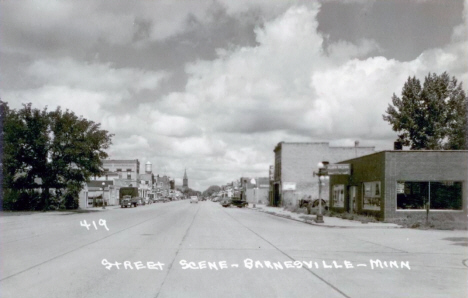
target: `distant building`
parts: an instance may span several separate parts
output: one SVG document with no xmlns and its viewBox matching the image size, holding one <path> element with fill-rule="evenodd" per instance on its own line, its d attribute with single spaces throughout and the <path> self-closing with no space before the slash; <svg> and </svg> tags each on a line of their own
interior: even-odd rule
<svg viewBox="0 0 468 298">
<path fill-rule="evenodd" d="M 134 159 L 132 160 L 103 160 L 103 166 L 104 172 L 102 176 L 95 176 L 86 184 L 84 189 L 79 193 L 79 208 L 85 208 L 92 207 L 93 202 L 91 199 L 101 196 L 96 188 L 103 187 L 99 185 L 105 182 L 104 199 L 108 205 L 119 205 L 119 191 L 121 187 L 129 187 L 127 186 L 139 187 L 140 181 L 139 172 L 140 163 L 138 159 Z"/>
<path fill-rule="evenodd" d="M 155 178 L 155 184 L 156 192 L 161 196 L 168 196 L 170 192 L 171 188 L 171 181 L 170 177 L 166 176 L 167 175 L 161 176 L 157 175 Z"/>
<path fill-rule="evenodd" d="M 317 163 L 324 161 L 332 163 L 369 154 L 374 153 L 375 147 L 363 147 L 359 146 L 357 141 L 355 146 L 341 147 L 330 147 L 328 142 L 295 143 L 281 142 L 274 148 L 275 157 L 274 172 L 272 186 L 272 190 L 271 205 L 276 206 L 297 205 L 300 199 L 307 199 L 318 200 L 318 178 L 313 176 L 313 172 L 318 170 Z M 321 199 L 328 198 L 328 182 L 325 182 Z"/>
<path fill-rule="evenodd" d="M 153 194 L 153 190 L 155 182 L 155 178 L 153 173 L 152 172 L 152 166 L 151 162 L 147 161 L 145 165 L 145 173 L 139 175 L 138 184 L 139 191 L 139 195 L 144 198 L 149 197 L 150 197 L 150 194 Z M 155 195 L 151 195 L 152 198 Z"/>
<path fill-rule="evenodd" d="M 251 178 L 243 177 L 239 180 L 241 180 L 241 193 L 242 199 L 245 199 L 248 203 L 253 204 L 264 204 L 268 203 L 269 199 L 270 183 L 268 177 L 259 177 Z"/>
<path fill-rule="evenodd" d="M 136 186 L 139 177 L 140 171 L 140 163 L 137 158 L 134 160 L 103 160 L 103 166 L 105 173 L 117 174 L 119 179 L 126 180 L 130 182 L 128 183 L 134 182 L 134 186 Z"/>
</svg>

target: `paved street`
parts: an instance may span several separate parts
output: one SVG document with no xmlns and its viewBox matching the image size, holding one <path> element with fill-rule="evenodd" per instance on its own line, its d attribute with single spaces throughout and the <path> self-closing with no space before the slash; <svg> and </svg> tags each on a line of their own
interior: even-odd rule
<svg viewBox="0 0 468 298">
<path fill-rule="evenodd" d="M 59 212 L 0 217 L 1 228 L 0 241 L 1 270 L 0 289 L 1 297 L 270 297 L 467 297 L 468 281 L 468 236 L 466 231 L 427 231 L 404 229 L 355 228 L 351 229 L 313 226 L 249 209 L 223 208 L 217 203 L 209 202 L 190 204 L 188 200 L 125 209 L 110 206 L 105 210 L 86 213 Z M 84 219 L 90 225 L 89 230 L 79 224 Z M 101 220 L 106 220 L 107 230 Z"/>
</svg>

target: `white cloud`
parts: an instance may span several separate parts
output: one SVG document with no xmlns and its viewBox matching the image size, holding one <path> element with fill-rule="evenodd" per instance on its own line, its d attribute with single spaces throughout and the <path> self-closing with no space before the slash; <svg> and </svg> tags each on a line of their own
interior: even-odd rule
<svg viewBox="0 0 468 298">
<path fill-rule="evenodd" d="M 274 145 L 281 140 L 289 141 L 304 140 L 300 135 L 306 136 L 306 140 L 326 140 L 340 144 L 354 145 L 354 140 L 361 140 L 361 144 L 374 145 L 379 149 L 390 149 L 395 136 L 389 125 L 381 119 L 393 93 L 399 94 L 404 83 L 409 76 L 416 76 L 421 79 L 429 72 L 439 73 L 446 71 L 466 82 L 467 66 L 459 61 L 466 58 L 466 43 L 454 42 L 441 49 L 429 49 L 412 61 L 403 62 L 379 56 L 366 58 L 371 53 L 378 53 L 383 49 L 373 40 L 363 40 L 357 44 L 342 41 L 329 45 L 327 53 L 323 49 L 323 38 L 317 31 L 316 19 L 318 8 L 294 7 L 279 17 L 256 29 L 258 46 L 218 51 L 218 59 L 211 61 L 199 61 L 186 66 L 189 77 L 185 93 L 172 94 L 166 98 L 190 99 L 190 105 L 199 107 L 191 117 L 203 128 L 224 140 L 229 146 L 220 164 L 226 168 L 235 169 L 239 172 L 258 173 L 259 167 L 263 167 L 266 176 L 267 165 L 272 163 Z M 203 147 L 202 153 L 209 157 L 212 152 L 207 148 Z M 245 133 L 259 132 L 247 141 Z M 202 111 L 203 117 L 194 116 Z"/>
<path fill-rule="evenodd" d="M 223 1 L 227 15 L 239 17 L 253 9 L 262 11 L 265 21 L 255 29 L 257 45 L 217 49 L 218 57 L 210 61 L 194 61 L 185 67 L 188 78 L 185 90 L 158 96 L 163 80 L 170 75 L 164 71 L 145 71 L 138 68 L 119 68 L 110 63 L 84 62 L 72 58 L 42 59 L 31 63 L 25 74 L 35 85 L 27 89 L 4 91 L 2 97 L 18 108 L 20 102 L 33 102 L 36 108 L 48 105 L 50 109 L 59 105 L 96 122 L 102 123 L 102 127 L 116 134 L 110 152 L 112 158 L 135 158 L 152 161 L 155 173 L 168 174 L 180 180 L 184 167 L 188 169 L 191 185 L 201 190 L 212 184 L 222 184 L 243 176 L 268 176 L 268 165 L 273 164 L 273 148 L 279 141 L 330 141 L 335 145 L 353 145 L 355 140 L 360 140 L 362 145 L 376 145 L 378 149 L 390 149 L 396 135 L 382 117 L 393 93 L 399 94 L 408 76 L 416 76 L 422 80 L 427 73 L 447 71 L 461 80 L 467 87 L 468 79 L 467 23 L 455 28 L 451 43 L 442 48 L 428 49 L 412 61 L 402 62 L 375 55 L 385 51 L 374 40 L 365 40 L 355 43 L 341 41 L 324 46 L 325 37 L 318 31 L 317 16 L 321 6 L 311 2 L 306 5 L 294 6 L 281 13 L 285 8 L 302 1 L 280 1 L 273 5 L 268 1 Z M 141 30 L 139 43 L 162 40 L 189 30 L 187 18 L 191 12 L 199 21 L 210 22 L 209 2 L 192 2 L 186 7 L 181 7 L 188 2 L 168 1 L 159 5 L 147 1 L 137 2 L 135 10 L 112 9 L 108 2 L 86 2 L 89 6 L 77 11 L 75 2 L 51 2 L 50 6 L 35 1 L 37 8 L 28 7 L 25 2 L 6 17 L 15 20 L 17 32 L 30 31 L 33 35 L 62 26 L 56 36 L 58 41 L 65 43 L 67 38 L 76 38 L 91 45 L 102 38 L 111 44 L 131 44 L 137 30 Z M 38 11 L 43 13 L 39 22 L 41 29 L 35 29 L 30 21 Z"/>
</svg>

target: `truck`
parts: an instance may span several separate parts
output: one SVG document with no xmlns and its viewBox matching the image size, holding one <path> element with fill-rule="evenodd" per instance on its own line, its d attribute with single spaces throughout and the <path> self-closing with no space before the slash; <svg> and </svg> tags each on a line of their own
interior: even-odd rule
<svg viewBox="0 0 468 298">
<path fill-rule="evenodd" d="M 130 198 L 134 198 L 139 196 L 138 189 L 137 187 L 121 187 L 119 190 L 119 204 L 122 205 L 122 201 L 125 195 L 126 196 L 130 196 Z"/>
<path fill-rule="evenodd" d="M 121 201 L 121 208 L 125 208 L 129 207 L 129 208 L 133 207 L 137 207 L 138 205 L 138 200 L 141 198 L 137 197 L 133 197 L 133 198 L 129 195 L 124 195 Z"/>
</svg>

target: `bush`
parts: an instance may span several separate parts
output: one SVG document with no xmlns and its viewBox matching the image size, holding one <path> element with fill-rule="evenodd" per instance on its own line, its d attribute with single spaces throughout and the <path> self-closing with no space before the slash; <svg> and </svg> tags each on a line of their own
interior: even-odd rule
<svg viewBox="0 0 468 298">
<path fill-rule="evenodd" d="M 44 205 L 41 199 L 41 194 L 33 190 L 25 190 L 21 191 L 9 189 L 4 189 L 3 194 L 3 200 L 2 204 L 3 210 L 14 211 L 37 210 L 42 210 Z"/>
</svg>

